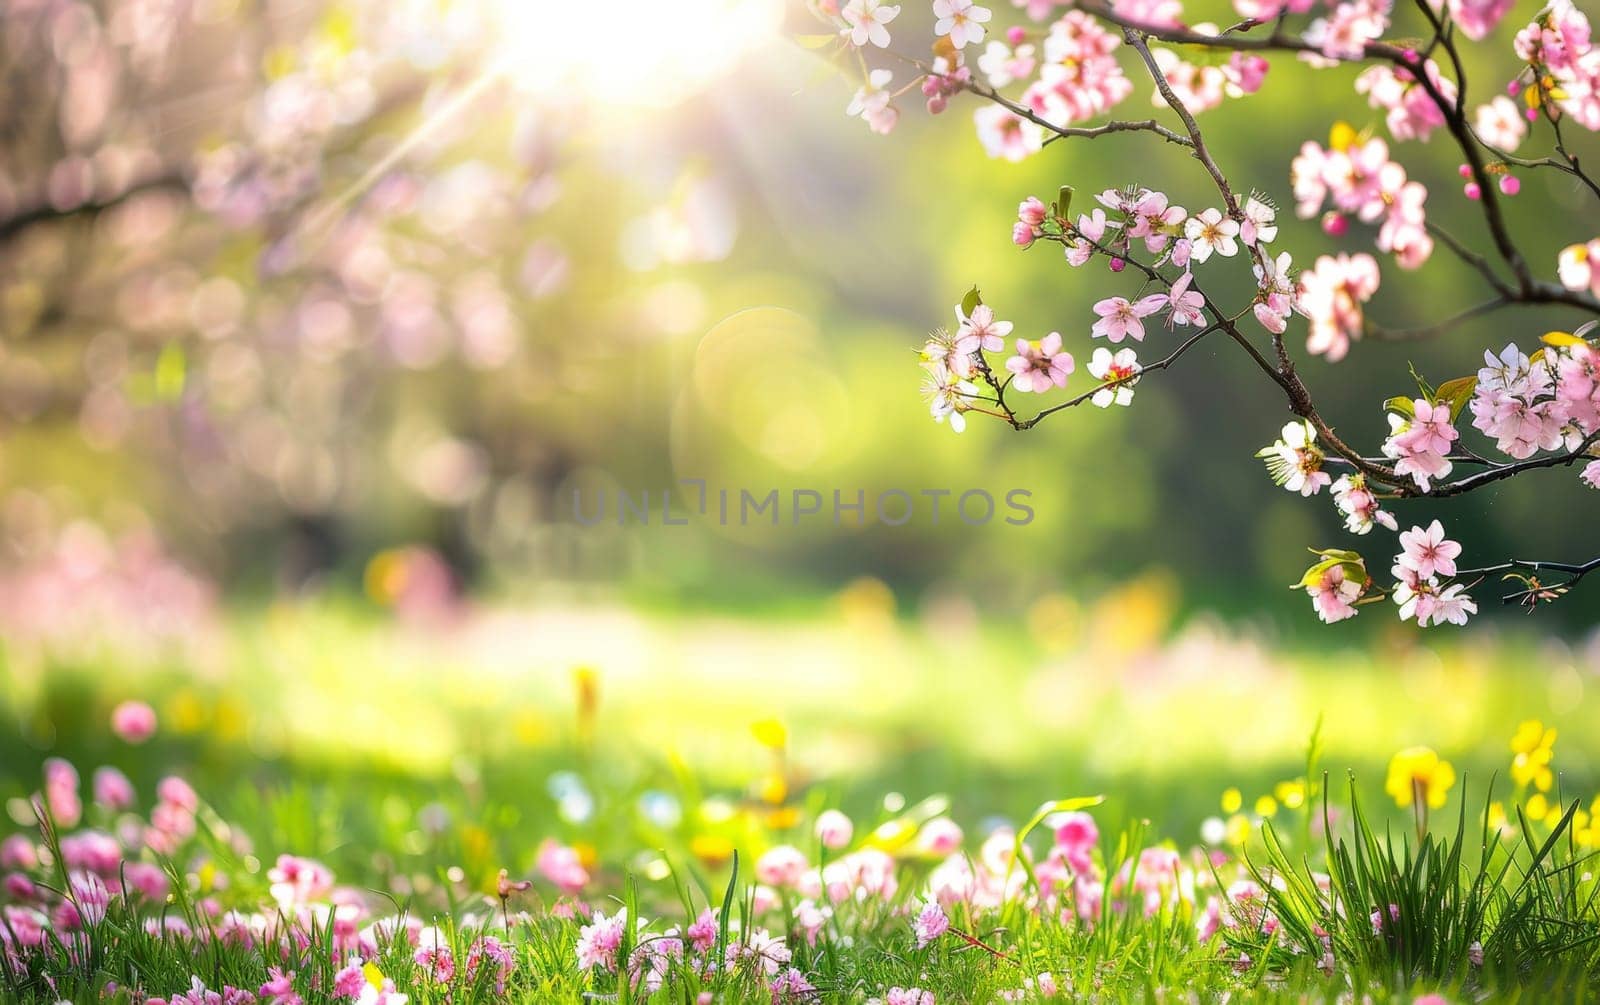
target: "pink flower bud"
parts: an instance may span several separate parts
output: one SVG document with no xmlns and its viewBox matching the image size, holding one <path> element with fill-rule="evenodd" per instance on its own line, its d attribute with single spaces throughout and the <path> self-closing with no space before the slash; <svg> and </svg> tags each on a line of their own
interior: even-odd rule
<svg viewBox="0 0 1600 1005">
<path fill-rule="evenodd" d="M 21 873 L 10 873 L 5 878 L 5 889 L 15 901 L 30 901 L 36 892 L 36 887 L 28 876 Z"/>
<path fill-rule="evenodd" d="M 849 845 L 853 835 L 853 825 L 848 816 L 837 810 L 829 809 L 818 816 L 815 826 L 815 832 L 818 839 L 824 847 L 830 850 L 840 850 Z"/>
<path fill-rule="evenodd" d="M 1464 188 L 1464 193 L 1467 198 L 1475 201 L 1481 198 L 1481 190 L 1476 182 L 1469 182 Z"/>
<path fill-rule="evenodd" d="M 944 857 L 954 853 L 959 849 L 963 840 L 963 833 L 960 827 L 947 817 L 935 817 L 924 824 L 916 840 L 916 847 L 925 854 L 934 857 Z"/>
<path fill-rule="evenodd" d="M 157 726 L 156 712 L 148 704 L 138 701 L 125 701 L 114 708 L 111 718 L 111 730 L 118 738 L 130 744 L 139 744 L 148 740 L 156 732 Z"/>
<path fill-rule="evenodd" d="M 1321 225 L 1324 232 L 1333 237 L 1342 237 L 1349 231 L 1349 222 L 1347 217 L 1339 213 L 1330 211 L 1322 217 Z"/>
<path fill-rule="evenodd" d="M 1019 221 L 1013 225 L 1012 238 L 1014 245 L 1023 248 L 1028 248 L 1034 243 L 1035 237 L 1033 229 L 1026 223 Z"/>
<path fill-rule="evenodd" d="M 0 868 L 30 870 L 36 868 L 38 864 L 37 848 L 32 841 L 22 834 L 13 834 L 0 841 Z"/>
<path fill-rule="evenodd" d="M 1026 32 L 1024 28 L 1020 26 L 1014 25 L 1007 29 L 1006 37 L 1010 45 L 1014 47 L 1021 45 L 1026 40 Z"/>
<path fill-rule="evenodd" d="M 1472 170 L 1469 164 L 1464 163 L 1458 166 L 1458 175 L 1464 179 L 1470 179 L 1472 176 Z"/>
<path fill-rule="evenodd" d="M 1018 219 L 1034 228 L 1042 226 L 1048 214 L 1048 209 L 1042 201 L 1036 197 L 1030 196 L 1019 205 Z"/>
<path fill-rule="evenodd" d="M 1520 190 L 1520 183 L 1519 179 L 1511 175 L 1503 175 L 1499 180 L 1499 187 L 1501 192 L 1507 196 L 1514 196 L 1518 194 Z"/>
<path fill-rule="evenodd" d="M 176 776 L 168 776 L 159 782 L 157 790 L 158 797 L 162 803 L 191 814 L 198 809 L 198 797 L 193 788 L 184 780 Z"/>
<path fill-rule="evenodd" d="M 133 786 L 125 775 L 115 767 L 101 767 L 94 772 L 93 781 L 94 800 L 97 804 L 112 811 L 118 811 L 130 808 L 134 804 L 135 796 Z"/>
<path fill-rule="evenodd" d="M 1125 260 L 1119 257 L 1113 257 L 1110 261 L 1110 269 L 1115 273 L 1120 273 L 1125 269 L 1126 265 Z"/>
</svg>

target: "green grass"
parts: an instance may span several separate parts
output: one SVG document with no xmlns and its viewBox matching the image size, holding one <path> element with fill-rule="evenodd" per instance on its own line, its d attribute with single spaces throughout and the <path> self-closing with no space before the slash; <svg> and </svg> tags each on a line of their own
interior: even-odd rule
<svg viewBox="0 0 1600 1005">
<path fill-rule="evenodd" d="M 1577 669 L 1529 638 L 1340 651 L 1295 648 L 1205 627 L 1103 640 L 1092 609 L 1065 646 L 1008 625 L 975 625 L 964 635 L 845 606 L 833 617 L 764 621 L 680 618 L 608 610 L 481 613 L 450 630 L 407 630 L 353 607 L 317 605 L 237 614 L 213 644 L 133 662 L 99 650 L 5 652 L 4 713 L 19 728 L 0 730 L 0 794 L 19 833 L 45 756 L 124 769 L 148 807 L 158 779 L 177 772 L 204 798 L 196 838 L 170 859 L 173 896 L 161 907 L 115 899 L 82 948 L 58 941 L 3 974 L 8 999 L 51 1001 L 182 993 L 193 979 L 256 991 L 270 962 L 258 949 L 216 937 L 192 942 L 147 934 L 142 921 L 165 915 L 204 932 L 226 911 L 269 904 L 267 872 L 280 852 L 318 858 L 367 903 L 371 918 L 396 913 L 438 924 L 459 965 L 450 987 L 429 983 L 405 946 L 380 945 L 370 962 L 414 1002 L 494 1000 L 493 979 L 460 966 L 487 924 L 515 956 L 505 995 L 515 1001 L 771 999 L 770 979 L 751 970 L 668 965 L 666 989 L 651 997 L 611 974 L 579 971 L 575 949 L 584 919 L 558 917 L 559 894 L 537 871 L 538 846 L 548 837 L 592 857 L 585 903 L 651 922 L 627 933 L 622 955 L 720 906 L 714 960 L 761 928 L 784 939 L 816 1000 L 855 1001 L 917 986 L 945 1001 L 990 1002 L 1049 972 L 1064 997 L 1337 1000 L 1350 993 L 1399 1002 L 1433 989 L 1452 997 L 1584 1000 L 1600 965 L 1589 802 L 1600 741 L 1577 726 L 1596 709 Z M 1022 826 L 1043 802 L 1099 793 L 1097 866 L 1111 888 L 1093 919 L 1063 922 L 1035 874 L 1052 847 L 1048 827 L 1023 833 L 1034 860 L 1003 871 L 1013 893 L 994 907 L 952 906 L 952 932 L 919 949 L 909 926 L 937 863 L 908 851 L 926 820 L 947 815 L 963 826 L 973 862 L 994 826 Z M 895 854 L 894 894 L 837 904 L 812 945 L 798 930 L 793 890 L 766 908 L 750 892 L 755 859 L 781 842 L 825 863 L 809 824 L 824 807 L 842 807 L 856 823 L 856 842 Z M 1486 825 L 1490 778 L 1511 760 L 1506 740 L 1524 716 L 1562 726 L 1553 811 L 1520 817 L 1531 790 L 1497 784 L 1512 823 L 1505 835 Z M 1411 814 L 1382 794 L 1388 755 L 1412 742 L 1434 745 L 1465 775 L 1420 841 Z M 333 949 L 334 931 L 313 926 L 283 964 L 308 1002 L 324 1000 L 349 945 Z M 1265 889 L 1274 927 L 1245 924 L 1200 938 L 1210 898 L 1251 877 Z M 1141 849 L 1178 850 L 1186 878 L 1150 917 L 1115 881 L 1136 882 Z M 1191 849 L 1228 788 L 1239 788 L 1250 837 L 1214 864 Z M 152 743 L 129 748 L 104 728 L 111 705 L 133 695 L 154 701 L 164 726 Z M 784 742 L 758 742 L 751 724 L 775 715 L 786 723 Z M 500 869 L 535 885 L 503 902 L 493 893 Z M 581 652 L 595 669 L 597 700 L 573 685 Z M 89 807 L 86 823 L 114 832 L 128 817 Z M 1374 931 L 1371 911 L 1398 904 L 1397 924 Z M 41 886 L 67 888 L 58 865 L 34 872 Z M 1305 739 L 1323 712 L 1326 721 L 1308 761 Z"/>
</svg>

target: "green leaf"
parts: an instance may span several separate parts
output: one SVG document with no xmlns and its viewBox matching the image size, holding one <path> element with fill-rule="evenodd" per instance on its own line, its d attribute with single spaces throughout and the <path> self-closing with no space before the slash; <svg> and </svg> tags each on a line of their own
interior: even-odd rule
<svg viewBox="0 0 1600 1005">
<path fill-rule="evenodd" d="M 1421 392 L 1421 397 L 1431 402 L 1435 401 L 1436 390 L 1419 374 L 1414 365 L 1408 362 L 1408 369 L 1416 382 Z"/>
<path fill-rule="evenodd" d="M 1397 396 L 1386 400 L 1384 404 L 1384 409 L 1402 416 L 1408 419 L 1414 418 L 1415 413 L 1413 399 L 1402 396 Z"/>
<path fill-rule="evenodd" d="M 1451 422 L 1455 421 L 1472 397 L 1477 386 L 1478 378 L 1474 375 L 1446 381 L 1436 389 L 1435 403 L 1449 403 Z"/>
<path fill-rule="evenodd" d="M 1311 549 L 1312 553 L 1323 556 L 1323 560 L 1318 562 L 1306 570 L 1299 582 L 1291 585 L 1290 589 L 1306 589 L 1317 584 L 1324 574 L 1336 566 L 1344 567 L 1347 578 L 1362 582 L 1368 578 L 1363 557 L 1359 553 L 1338 549 Z"/>
<path fill-rule="evenodd" d="M 961 301 L 961 309 L 964 316 L 970 317 L 973 311 L 978 306 L 983 302 L 978 288 L 975 284 L 963 297 Z"/>
<path fill-rule="evenodd" d="M 1327 558 L 1333 558 L 1344 563 L 1364 563 L 1363 556 L 1356 552 L 1342 549 L 1308 549 L 1314 554 Z"/>
<path fill-rule="evenodd" d="M 1073 186 L 1060 186 L 1055 210 L 1055 216 L 1062 221 L 1067 220 L 1075 190 Z"/>
</svg>

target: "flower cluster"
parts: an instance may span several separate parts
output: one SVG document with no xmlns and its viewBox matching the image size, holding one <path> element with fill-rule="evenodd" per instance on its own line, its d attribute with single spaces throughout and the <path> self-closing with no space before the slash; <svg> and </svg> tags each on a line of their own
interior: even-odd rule
<svg viewBox="0 0 1600 1005">
<path fill-rule="evenodd" d="M 1052 140 L 1139 131 L 1191 149 L 1223 203 L 1191 212 L 1166 192 L 1134 185 L 1100 192 L 1087 210 L 1071 213 L 1071 187 L 1050 203 L 1033 196 L 1021 203 L 1010 237 L 1019 248 L 1057 242 L 1072 269 L 1102 258 L 1112 272 L 1139 281 L 1137 288 L 1097 292 L 1088 336 L 1105 340 L 1083 367 L 1102 384 L 1028 418 L 1017 415 L 1006 393 L 1046 393 L 1065 388 L 1077 368 L 1067 331 L 1018 341 L 1002 362 L 985 354 L 1005 352 L 1012 325 L 997 319 L 974 290 L 957 310 L 957 333 L 936 332 L 922 352 L 931 414 L 961 430 L 966 412 L 987 413 L 1023 430 L 1063 407 L 1128 405 L 1140 376 L 1168 367 L 1204 334 L 1225 331 L 1286 394 L 1293 416 L 1278 441 L 1258 452 L 1276 484 L 1307 497 L 1328 489 L 1348 531 L 1366 536 L 1376 525 L 1400 533 L 1384 498 L 1459 494 L 1529 470 L 1586 461 L 1581 480 L 1600 488 L 1596 350 L 1583 333 L 1552 333 L 1531 357 L 1511 345 L 1477 373 L 1385 401 L 1389 433 L 1372 457 L 1345 443 L 1318 413 L 1282 339 L 1296 314 L 1308 319 L 1307 351 L 1337 363 L 1363 338 L 1423 337 L 1512 303 L 1561 304 L 1592 311 L 1600 292 L 1600 238 L 1568 246 L 1557 258 L 1557 285 L 1534 276 L 1502 220 L 1502 200 L 1521 190 L 1513 169 L 1555 168 L 1600 191 L 1562 141 L 1561 120 L 1600 130 L 1600 53 L 1592 45 L 1589 18 L 1569 0 L 1554 0 L 1517 36 L 1512 46 L 1523 66 L 1501 95 L 1469 110 L 1455 31 L 1474 41 L 1488 36 L 1510 12 L 1509 0 L 1431 0 L 1419 13 L 1435 33 L 1428 45 L 1384 41 L 1396 12 L 1391 0 L 1235 0 L 1242 22 L 1227 29 L 1185 22 L 1182 0 L 1117 0 L 1104 9 L 1060 10 L 1055 0 L 1018 0 L 1037 27 L 1016 25 L 989 39 L 991 12 L 966 0 L 938 0 L 934 66 L 923 77 L 931 109 L 965 90 L 986 102 L 974 113 L 980 142 L 991 156 L 1022 161 Z M 1268 197 L 1230 183 L 1207 149 L 1194 116 L 1263 86 L 1271 52 L 1291 53 L 1315 67 L 1358 61 L 1353 91 L 1383 115 L 1388 140 L 1336 121 L 1325 145 L 1307 140 L 1288 166 L 1297 215 L 1341 239 L 1355 220 L 1376 228 L 1375 247 L 1415 270 L 1441 246 L 1478 271 L 1497 297 L 1435 326 L 1396 332 L 1367 318 L 1381 280 L 1378 260 L 1363 251 L 1322 254 L 1303 272 L 1277 248 L 1277 209 Z M 1428 189 L 1395 157 L 1392 145 L 1442 136 L 1460 148 L 1465 197 L 1482 203 L 1495 250 L 1515 281 L 1502 280 L 1491 261 L 1428 219 Z M 1396 559 L 1391 596 L 1404 618 L 1426 626 L 1465 622 L 1478 608 L 1454 574 Z M 1350 618 L 1362 602 L 1381 598 L 1359 553 L 1326 549 L 1300 582 L 1324 622 Z M 1155 85 L 1154 104 L 1178 114 L 1182 133 L 1150 120 L 1077 127 L 1103 116 L 1134 89 L 1119 60 L 1135 52 Z M 1248 262 L 1255 282 L 1251 302 L 1234 310 L 1206 296 L 1196 274 L 1210 262 Z M 855 47 L 871 44 L 893 9 L 862 0 L 839 22 Z M 878 128 L 889 126 L 887 79 L 874 70 L 851 108 Z M 1129 343 L 1144 343 L 1156 327 L 1197 329 L 1156 363 L 1142 363 Z M 1557 156 L 1540 160 L 1513 156 L 1542 117 L 1552 126 Z M 1460 442 L 1459 418 L 1470 405 L 1472 424 L 1508 461 L 1490 461 Z M 1237 325 L 1248 314 L 1273 339 L 1263 354 Z M 1553 600 L 1567 589 L 1516 576 L 1527 581 L 1524 599 Z M 987 39 L 974 77 L 961 54 Z M 1593 563 L 1553 566 L 1576 579 L 1600 567 Z M 1267 21 L 1275 24 L 1270 37 L 1235 38 Z M 1298 38 L 1284 26 L 1291 15 L 1309 18 Z M 1403 560 L 1414 545 L 1417 529 L 1401 534 Z"/>
<path fill-rule="evenodd" d="M 1530 110 L 1543 108 L 1552 114 L 1565 113 L 1585 129 L 1600 130 L 1600 51 L 1593 46 L 1589 18 L 1570 0 L 1553 0 L 1535 20 L 1517 34 L 1514 45 L 1516 53 L 1527 65 L 1524 98 Z"/>
<path fill-rule="evenodd" d="M 1378 249 L 1393 254 L 1403 268 L 1414 269 L 1426 262 L 1434 250 L 1434 241 L 1427 229 L 1426 204 L 1427 190 L 1421 183 L 1408 178 L 1405 168 L 1390 157 L 1389 145 L 1379 137 L 1363 138 L 1343 122 L 1333 128 L 1329 148 L 1307 140 L 1291 165 L 1291 179 L 1300 218 L 1315 217 L 1325 203 L 1331 204 L 1334 215 L 1324 219 L 1324 227 L 1335 233 L 1343 233 L 1349 216 L 1380 226 L 1376 242 Z"/>
<path fill-rule="evenodd" d="M 1315 355 L 1324 355 L 1332 363 L 1344 358 L 1352 342 L 1361 338 L 1365 327 L 1364 305 L 1377 291 L 1380 281 L 1378 264 L 1369 254 L 1358 253 L 1353 255 L 1320 256 L 1300 277 L 1300 307 L 1311 323 L 1306 350 Z"/>
</svg>

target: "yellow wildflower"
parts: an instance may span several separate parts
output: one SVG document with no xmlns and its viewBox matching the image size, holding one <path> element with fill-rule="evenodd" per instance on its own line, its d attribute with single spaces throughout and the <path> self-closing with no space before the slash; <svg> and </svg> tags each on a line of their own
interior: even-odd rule
<svg viewBox="0 0 1600 1005">
<path fill-rule="evenodd" d="M 1395 754 L 1389 765 L 1385 789 L 1401 808 L 1424 802 L 1428 808 L 1437 809 L 1444 807 L 1449 792 L 1456 780 L 1455 771 L 1450 763 L 1441 759 L 1430 747 L 1418 746 L 1404 749 Z"/>
</svg>

